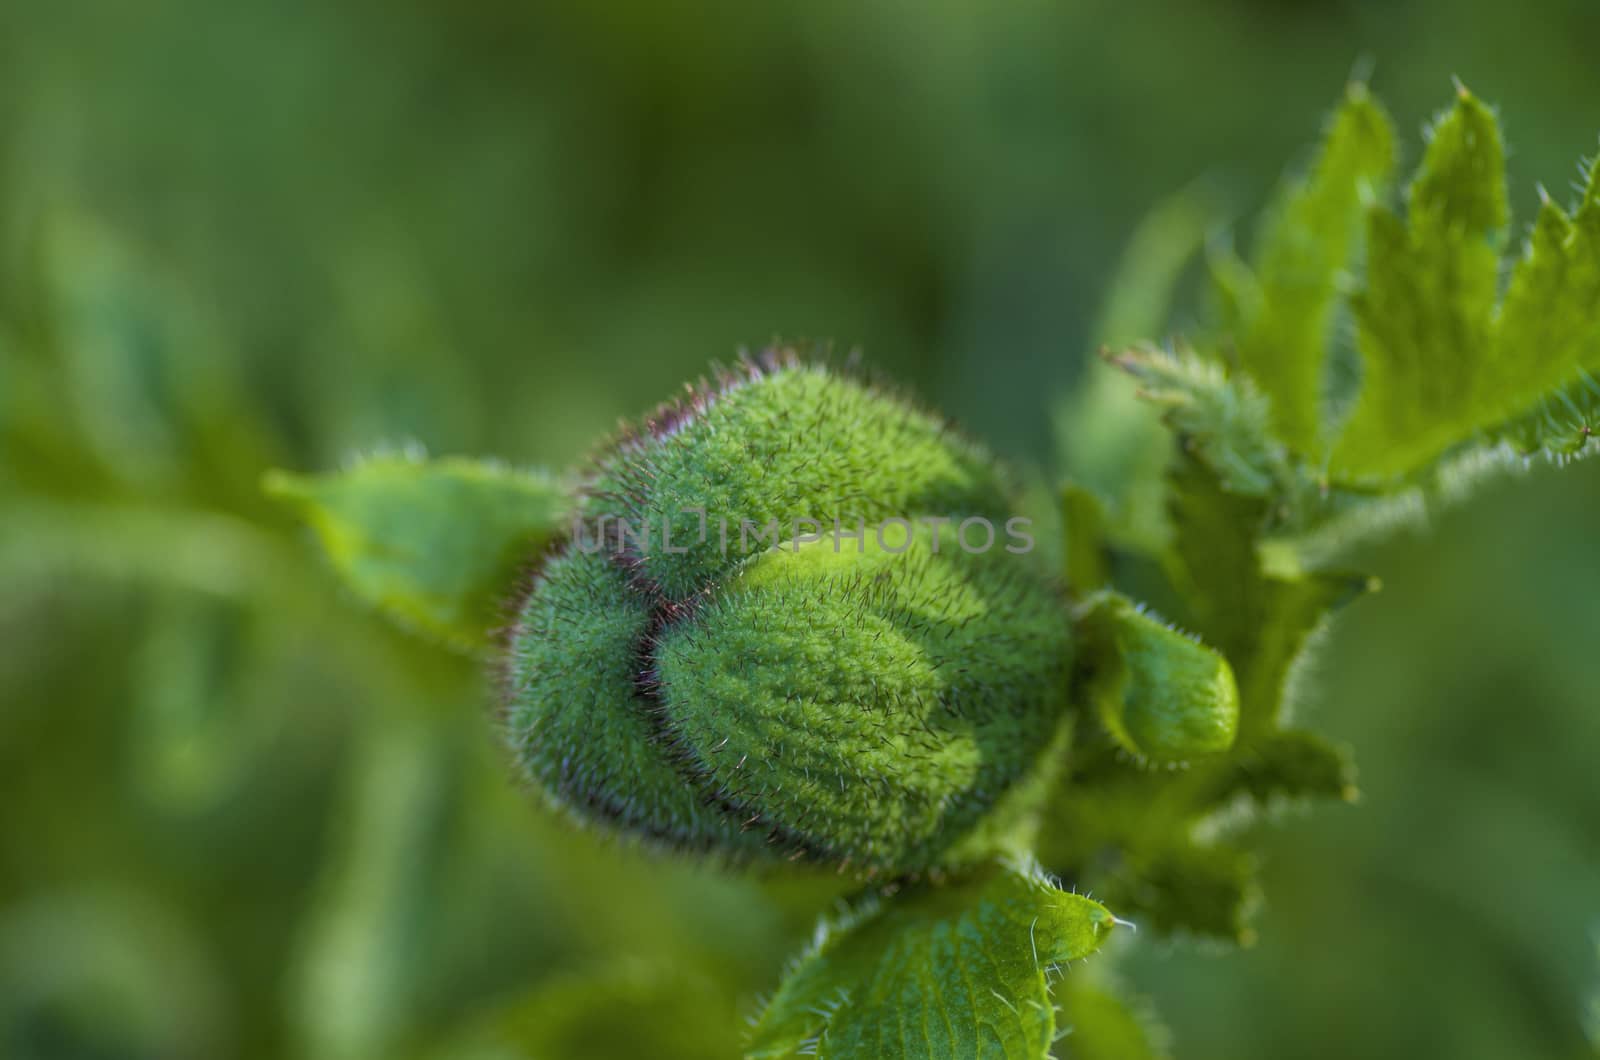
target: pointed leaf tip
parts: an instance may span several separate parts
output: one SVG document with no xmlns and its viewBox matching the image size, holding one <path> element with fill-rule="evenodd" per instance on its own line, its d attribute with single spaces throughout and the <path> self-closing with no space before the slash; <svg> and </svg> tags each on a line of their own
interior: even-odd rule
<svg viewBox="0 0 1600 1060">
<path fill-rule="evenodd" d="M 1456 102 L 1436 123 L 1421 166 L 1410 192 L 1411 210 L 1446 226 L 1486 235 L 1505 227 L 1510 217 L 1504 179 L 1504 148 L 1497 118 L 1491 109 L 1459 84 Z"/>
</svg>

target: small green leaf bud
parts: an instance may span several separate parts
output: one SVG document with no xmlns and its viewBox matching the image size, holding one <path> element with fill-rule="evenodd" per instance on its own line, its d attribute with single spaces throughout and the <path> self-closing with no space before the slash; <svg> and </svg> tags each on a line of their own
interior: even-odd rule
<svg viewBox="0 0 1600 1060">
<path fill-rule="evenodd" d="M 1239 698 L 1232 670 L 1224 657 L 1193 638 L 1158 621 L 1121 596 L 1105 592 L 1088 602 L 1081 624 L 1092 669 L 1088 692 L 1108 733 L 1126 751 L 1153 762 L 1168 763 L 1230 749 L 1238 730 Z"/>
</svg>

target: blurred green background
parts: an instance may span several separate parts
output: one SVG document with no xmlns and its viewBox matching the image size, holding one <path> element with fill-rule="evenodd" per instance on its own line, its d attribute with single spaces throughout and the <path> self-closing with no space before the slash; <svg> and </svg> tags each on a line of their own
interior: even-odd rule
<svg viewBox="0 0 1600 1060">
<path fill-rule="evenodd" d="M 402 638 L 340 593 L 303 534 L 257 492 L 263 468 L 324 469 L 382 444 L 564 467 L 603 433 L 739 348 L 780 335 L 854 348 L 1022 464 L 1053 464 L 1052 412 L 1082 372 L 1114 264 L 1141 217 L 1178 188 L 1198 189 L 1222 230 L 1248 216 L 1307 149 L 1351 69 L 1367 69 L 1410 141 L 1459 77 L 1502 110 L 1519 217 L 1531 216 L 1539 182 L 1561 195 L 1600 131 L 1600 6 L 1594 0 L 1060 3 L 580 4 L 6 0 L 0 7 L 0 1057 L 501 1057 L 512 1039 L 545 1057 L 718 1056 L 814 922 L 816 889 L 741 881 L 611 848 L 553 822 L 505 776 L 477 665 Z M 1600 544 L 1600 462 L 1495 484 L 1430 528 L 1346 558 L 1387 585 L 1344 615 L 1326 644 L 1305 714 L 1359 751 L 1364 802 L 1292 820 L 1271 839 L 1258 947 L 1226 955 L 1141 936 L 1126 970 L 1168 1018 L 1181 1057 L 1584 1057 L 1583 1000 L 1600 976 L 1591 929 L 1600 921 Z"/>
</svg>

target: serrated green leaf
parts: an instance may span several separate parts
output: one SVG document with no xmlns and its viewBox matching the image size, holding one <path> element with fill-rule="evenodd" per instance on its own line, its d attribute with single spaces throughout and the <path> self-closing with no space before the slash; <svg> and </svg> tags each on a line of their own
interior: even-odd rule
<svg viewBox="0 0 1600 1060">
<path fill-rule="evenodd" d="M 1542 204 L 1524 255 L 1512 274 L 1498 322 L 1496 364 L 1504 366 L 1498 376 L 1485 383 L 1515 383 L 1509 376 L 1511 367 L 1536 371 L 1542 380 L 1553 377 L 1558 383 L 1587 358 L 1592 362 L 1600 332 L 1600 202 L 1582 207 L 1574 220 L 1555 203 L 1547 198 Z"/>
<path fill-rule="evenodd" d="M 1600 391 L 1591 372 L 1600 372 L 1600 162 L 1595 163 L 1584 199 L 1572 219 L 1548 198 L 1543 202 L 1525 253 L 1513 273 L 1497 323 L 1495 362 L 1505 370 L 1490 384 L 1512 390 L 1485 394 L 1486 405 L 1500 398 L 1508 409 L 1521 406 L 1520 394 L 1543 394 L 1532 412 L 1504 432 L 1524 452 L 1542 450 L 1561 457 L 1581 451 L 1594 436 L 1600 411 Z"/>
<path fill-rule="evenodd" d="M 929 1058 L 1044 1058 L 1048 1052 L 1056 1024 L 1048 986 L 1055 967 L 1094 953 L 1110 934 L 1115 920 L 1103 905 L 1057 888 L 1034 869 L 995 866 L 959 884 L 913 886 L 890 898 L 869 900 L 819 932 L 819 939 L 791 971 L 753 1029 L 748 1055 L 755 1058 L 787 1057 L 806 1052 L 820 1057 Z"/>
<path fill-rule="evenodd" d="M 1202 378 L 1176 379 L 1171 365 L 1129 363 L 1130 368 L 1155 379 L 1155 397 L 1188 406 L 1168 420 L 1222 476 L 1231 492 L 1276 496 L 1275 523 L 1305 529 L 1353 515 L 1386 499 L 1371 494 L 1408 477 L 1428 494 L 1445 489 L 1439 458 L 1480 453 L 1468 443 L 1505 441 L 1512 450 L 1564 458 L 1585 451 L 1596 430 L 1600 399 L 1593 381 L 1600 372 L 1600 162 L 1590 164 L 1580 202 L 1570 213 L 1546 198 L 1501 299 L 1500 256 L 1509 217 L 1499 127 L 1491 110 L 1462 88 L 1453 107 L 1439 117 L 1411 186 L 1404 218 L 1378 199 L 1379 180 L 1322 183 L 1359 157 L 1376 166 L 1388 138 L 1379 111 L 1348 102 L 1334 123 L 1315 177 L 1288 192 L 1267 227 L 1257 256 L 1260 275 L 1229 254 L 1213 255 L 1212 266 L 1222 310 L 1225 349 L 1234 350 L 1249 379 L 1230 381 L 1242 391 L 1256 384 L 1272 404 L 1268 432 L 1249 430 L 1254 416 L 1234 417 L 1231 430 L 1218 430 L 1229 409 L 1250 403 L 1210 401 L 1222 414 L 1204 415 Z M 1367 201 L 1365 275 L 1349 301 L 1361 356 L 1359 385 L 1333 342 L 1326 322 L 1338 311 L 1338 263 L 1351 259 L 1349 231 L 1310 223 Z M 1326 466 L 1307 425 L 1328 414 L 1348 388 L 1355 396 Z M 1275 489 L 1264 490 L 1238 467 L 1267 467 Z M 1289 348 L 1311 351 L 1292 371 L 1277 352 Z M 1263 465 L 1248 454 L 1279 450 L 1286 458 Z M 1274 284 L 1269 258 L 1283 267 Z"/>
<path fill-rule="evenodd" d="M 316 476 L 272 472 L 264 483 L 269 493 L 298 507 L 314 529 L 338 572 L 356 593 L 404 625 L 461 648 L 483 648 L 504 618 L 501 610 L 512 591 L 518 566 L 535 558 L 561 529 L 567 502 L 557 483 L 545 475 L 467 459 L 419 460 L 399 455 L 371 458 L 347 471 Z"/>
<path fill-rule="evenodd" d="M 1497 437 L 1510 443 L 1516 451 L 1524 455 L 1540 453 L 1559 459 L 1580 455 L 1600 434 L 1600 380 L 1584 371 L 1576 383 L 1540 400 L 1533 412 L 1497 431 Z"/>
<path fill-rule="evenodd" d="M 1453 110 L 1440 121 L 1412 189 L 1406 222 L 1380 207 L 1370 217 L 1368 277 L 1353 304 L 1359 325 L 1364 377 L 1354 411 L 1337 446 L 1331 470 L 1342 480 L 1386 479 L 1413 473 L 1480 432 L 1493 431 L 1522 450 L 1568 455 L 1585 447 L 1594 429 L 1586 380 L 1600 368 L 1600 167 L 1592 168 L 1581 202 L 1571 215 L 1546 196 L 1498 308 L 1499 245 L 1508 217 L 1498 125 L 1489 109 L 1463 90 Z"/>
<path fill-rule="evenodd" d="M 1066 978 L 1057 991 L 1065 1026 L 1055 1051 L 1060 1060 L 1166 1060 L 1170 1057 L 1169 1034 L 1145 999 L 1134 996 L 1121 984 L 1093 974 L 1075 974 Z"/>
<path fill-rule="evenodd" d="M 1272 402 L 1272 419 L 1277 436 L 1292 449 L 1308 455 L 1319 450 L 1323 381 L 1330 329 L 1338 300 L 1340 278 L 1349 265 L 1358 236 L 1365 202 L 1377 197 L 1388 180 L 1394 163 L 1394 135 L 1388 116 L 1363 85 L 1353 84 L 1328 124 L 1319 156 L 1307 178 L 1289 186 L 1276 205 L 1255 252 L 1256 272 L 1227 259 L 1214 263 L 1214 272 L 1234 319 L 1229 321 L 1240 363 Z"/>
</svg>

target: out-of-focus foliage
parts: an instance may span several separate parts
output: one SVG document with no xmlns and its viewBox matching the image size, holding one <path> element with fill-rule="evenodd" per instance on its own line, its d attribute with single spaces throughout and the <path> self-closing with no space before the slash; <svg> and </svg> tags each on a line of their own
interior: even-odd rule
<svg viewBox="0 0 1600 1060">
<path fill-rule="evenodd" d="M 1600 989 L 1597 989 L 1587 1008 L 1585 1016 L 1585 1023 L 1596 1050 L 1600 1052 Z M 1596 950 L 1600 950 L 1599 945 Z"/>
<path fill-rule="evenodd" d="M 1501 106 L 1510 141 L 1512 215 L 1533 217 L 1535 181 L 1563 202 L 1574 146 L 1593 145 L 1600 10 L 1586 0 L 1349 2 L 957 7 L 361 4 L 21 1 L 0 5 L 0 863 L 0 1053 L 21 1056 L 446 1056 L 527 997 L 541 1043 L 582 1040 L 570 1055 L 638 1055 L 638 1038 L 615 1050 L 580 1029 L 604 996 L 606 1029 L 653 1027 L 666 995 L 747 1012 L 809 929 L 822 898 L 612 851 L 550 822 L 506 781 L 474 664 L 396 636 L 345 596 L 257 485 L 266 467 L 327 468 L 377 444 L 502 455 L 520 466 L 565 466 L 602 432 L 736 348 L 778 334 L 838 339 L 1019 457 L 1044 451 L 1052 399 L 1080 370 L 1076 351 L 1161 329 L 1094 324 L 1111 265 L 1151 207 L 1202 174 L 1225 209 L 1252 211 L 1358 54 L 1371 53 L 1404 146 L 1454 72 Z M 1585 1047 L 1574 1001 L 1595 978 L 1582 930 L 1600 906 L 1594 650 L 1600 463 L 1495 483 L 1435 518 L 1432 533 L 1342 558 L 1384 581 L 1306 679 L 1319 729 L 1361 748 L 1363 804 L 1267 839 L 1259 947 L 1219 962 L 1189 949 L 1139 948 L 1127 973 L 1160 1007 L 1183 1057 L 1408 1055 L 1570 1057 Z M 1507 432 L 1553 448 L 1594 424 L 1593 388 L 1580 383 Z M 1192 247 L 1205 209 L 1152 222 L 1153 241 Z M 1176 268 L 1180 306 L 1195 284 Z"/>
<path fill-rule="evenodd" d="M 1090 970 L 1081 970 L 1059 984 L 1055 995 L 1062 1008 L 1067 1029 L 1055 1047 L 1054 1054 L 1064 1060 L 1167 1060 L 1171 1056 L 1168 1032 L 1152 1011 L 1148 1001 L 1132 994 L 1126 985 L 1101 971 L 1102 965 Z"/>
<path fill-rule="evenodd" d="M 741 1024 L 727 991 L 705 980 L 698 972 L 668 965 L 651 965 L 633 960 L 607 963 L 603 968 L 560 975 L 508 1002 L 501 1003 L 424 1055 L 435 1060 L 523 1060 L 547 1057 L 624 1056 L 645 1050 L 663 1060 L 687 1060 L 738 1055 L 742 1050 Z"/>
</svg>

